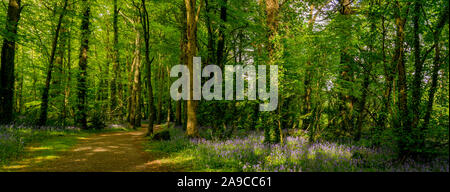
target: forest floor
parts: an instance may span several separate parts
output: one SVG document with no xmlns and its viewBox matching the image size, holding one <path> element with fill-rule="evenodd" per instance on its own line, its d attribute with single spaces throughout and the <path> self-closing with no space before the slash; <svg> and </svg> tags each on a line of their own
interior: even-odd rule
<svg viewBox="0 0 450 192">
<path fill-rule="evenodd" d="M 164 161 L 163 154 L 149 152 L 144 150 L 144 144 L 146 140 L 146 125 L 142 125 L 144 127 L 137 130 L 123 132 L 101 133 L 92 135 L 84 136 L 61 138 L 57 138 L 46 143 L 41 143 L 29 146 L 26 150 L 28 155 L 22 160 L 13 163 L 0 169 L 4 171 L 27 172 L 151 172 L 184 171 L 183 166 L 171 161 Z M 154 127 L 157 130 L 159 126 Z"/>
</svg>

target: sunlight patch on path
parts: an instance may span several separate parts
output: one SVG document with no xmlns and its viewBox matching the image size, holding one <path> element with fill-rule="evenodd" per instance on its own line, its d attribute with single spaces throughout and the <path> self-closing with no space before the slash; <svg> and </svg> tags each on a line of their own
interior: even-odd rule
<svg viewBox="0 0 450 192">
<path fill-rule="evenodd" d="M 22 163 L 11 165 L 7 168 L 7 171 L 58 172 L 155 172 L 178 171 L 182 170 L 183 161 L 175 161 L 172 159 L 166 159 L 156 153 L 148 152 L 144 152 L 143 145 L 146 141 L 145 134 L 147 129 L 143 128 L 135 131 L 125 132 L 103 133 L 81 138 L 77 138 L 79 143 L 72 148 L 66 149 L 58 143 L 52 143 L 55 145 L 36 146 L 30 147 L 30 151 L 41 152 L 48 150 L 52 150 L 51 147 L 57 146 L 64 149 L 59 151 L 58 155 L 50 154 L 27 159 Z"/>
</svg>

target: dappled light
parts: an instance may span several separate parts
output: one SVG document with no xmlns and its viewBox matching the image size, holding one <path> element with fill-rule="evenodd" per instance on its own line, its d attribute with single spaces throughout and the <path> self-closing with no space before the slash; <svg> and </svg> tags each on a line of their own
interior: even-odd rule
<svg viewBox="0 0 450 192">
<path fill-rule="evenodd" d="M 0 8 L 0 172 L 449 172 L 449 89 L 449 0 L 2 0 Z"/>
</svg>

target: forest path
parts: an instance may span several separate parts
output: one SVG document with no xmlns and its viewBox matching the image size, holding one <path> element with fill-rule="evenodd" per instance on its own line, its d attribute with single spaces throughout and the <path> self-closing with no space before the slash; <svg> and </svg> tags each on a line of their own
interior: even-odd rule
<svg viewBox="0 0 450 192">
<path fill-rule="evenodd" d="M 14 171 L 39 172 L 155 172 L 182 171 L 180 167 L 170 162 L 164 160 L 163 156 L 155 153 L 144 151 L 144 143 L 146 140 L 145 136 L 147 128 L 143 127 L 135 131 L 125 132 L 102 133 L 93 135 L 83 138 L 73 147 L 66 151 L 59 153 L 57 158 L 49 160 L 21 169 Z M 157 125 L 155 129 L 159 128 Z"/>
</svg>

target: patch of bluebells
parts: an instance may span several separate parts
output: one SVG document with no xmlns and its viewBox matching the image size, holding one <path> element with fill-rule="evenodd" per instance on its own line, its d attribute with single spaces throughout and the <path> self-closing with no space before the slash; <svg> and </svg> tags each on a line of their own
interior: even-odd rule
<svg viewBox="0 0 450 192">
<path fill-rule="evenodd" d="M 197 146 L 194 151 L 198 164 L 209 169 L 223 169 L 235 171 L 256 172 L 316 172 L 320 171 L 331 172 L 353 172 L 370 171 L 377 172 L 381 171 L 394 172 L 426 172 L 430 171 L 443 172 L 449 172 L 449 163 L 448 159 L 437 158 L 430 162 L 425 163 L 416 161 L 409 159 L 401 163 L 397 163 L 393 158 L 393 152 L 385 149 L 377 148 L 372 148 L 321 141 L 312 143 L 301 137 L 297 137 L 289 136 L 285 138 L 284 144 L 263 144 L 264 137 L 261 134 L 253 133 L 244 138 L 239 138 L 222 141 L 216 141 L 199 138 L 190 140 L 193 145 Z"/>
</svg>

